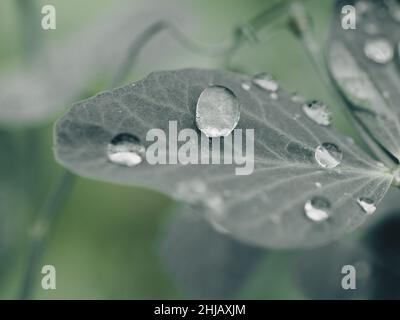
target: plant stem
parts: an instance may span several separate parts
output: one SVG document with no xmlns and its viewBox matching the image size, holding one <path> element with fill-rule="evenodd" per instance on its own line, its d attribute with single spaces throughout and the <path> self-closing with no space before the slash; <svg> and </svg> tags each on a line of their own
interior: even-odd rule
<svg viewBox="0 0 400 320">
<path fill-rule="evenodd" d="M 265 10 L 261 13 L 249 20 L 249 22 L 239 27 L 234 30 L 230 40 L 226 41 L 224 45 L 210 45 L 196 42 L 184 34 L 181 30 L 171 23 L 167 21 L 158 21 L 146 28 L 133 43 L 129 49 L 127 56 L 111 82 L 111 86 L 114 87 L 118 84 L 122 83 L 135 63 L 140 53 L 147 43 L 149 43 L 155 36 L 164 31 L 167 32 L 185 48 L 193 52 L 214 57 L 230 57 L 240 46 L 244 40 L 248 40 L 257 41 L 256 34 L 261 28 L 273 22 L 280 17 L 280 13 L 288 6 L 288 2 L 279 2 L 279 3 Z"/>
<path fill-rule="evenodd" d="M 50 229 L 60 212 L 63 205 L 73 186 L 75 180 L 75 176 L 72 173 L 65 171 L 62 175 L 55 188 L 51 192 L 39 213 L 33 225 L 29 235 L 30 241 L 28 252 L 28 259 L 27 266 L 20 291 L 20 299 L 30 299 L 34 285 L 34 281 L 37 275 L 39 269 L 39 265 L 44 249 L 44 245 Z"/>
<path fill-rule="evenodd" d="M 38 13 L 37 15 L 38 9 L 35 0 L 16 0 L 15 2 L 20 16 L 21 36 L 21 47 L 23 54 L 24 62 L 29 64 L 37 51 L 41 44 L 40 29 L 40 17 Z"/>
<path fill-rule="evenodd" d="M 371 136 L 370 134 L 348 109 L 347 103 L 342 95 L 335 89 L 336 85 L 333 81 L 329 73 L 324 52 L 321 49 L 315 38 L 312 26 L 311 20 L 308 15 L 303 4 L 299 1 L 292 3 L 290 14 L 290 26 L 292 31 L 301 42 L 319 78 L 334 101 L 340 101 L 341 110 L 345 113 L 346 117 L 359 133 L 369 148 L 375 155 L 380 160 L 391 168 L 395 163 L 393 160 Z"/>
</svg>

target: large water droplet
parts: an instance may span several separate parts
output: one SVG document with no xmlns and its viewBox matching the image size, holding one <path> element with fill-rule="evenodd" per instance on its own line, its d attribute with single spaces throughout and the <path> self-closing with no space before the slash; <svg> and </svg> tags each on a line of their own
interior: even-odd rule
<svg viewBox="0 0 400 320">
<path fill-rule="evenodd" d="M 314 221 L 318 222 L 323 221 L 329 218 L 329 210 L 331 206 L 329 200 L 323 197 L 317 196 L 307 201 L 306 202 L 304 208 L 305 213 L 307 217 L 313 221 Z"/>
<path fill-rule="evenodd" d="M 341 162 L 343 155 L 342 151 L 341 150 L 336 144 L 330 143 L 323 143 L 323 144 L 319 146 L 316 148 L 314 156 L 317 162 L 320 166 L 324 168 L 331 169 L 337 167 Z"/>
<path fill-rule="evenodd" d="M 251 82 L 249 81 L 243 81 L 241 84 L 242 89 L 248 91 L 251 89 Z"/>
<path fill-rule="evenodd" d="M 375 212 L 376 208 L 374 201 L 372 199 L 363 197 L 359 197 L 357 200 L 358 205 L 359 205 L 366 214 L 371 215 Z"/>
<path fill-rule="evenodd" d="M 240 117 L 240 108 L 238 99 L 232 91 L 222 86 L 212 86 L 205 89 L 200 95 L 197 103 L 196 112 L 196 123 L 198 128 L 208 137 L 214 138 L 215 137 L 227 136 L 235 129 Z"/>
<path fill-rule="evenodd" d="M 274 79 L 272 75 L 265 73 L 261 73 L 259 74 L 254 76 L 252 82 L 259 87 L 263 89 L 268 91 L 275 92 L 279 89 L 279 85 L 277 81 Z"/>
<path fill-rule="evenodd" d="M 303 106 L 303 111 L 309 118 L 315 122 L 320 125 L 326 126 L 330 125 L 332 117 L 331 113 L 326 105 L 321 101 L 313 101 L 304 105 Z"/>
<path fill-rule="evenodd" d="M 364 47 L 364 52 L 367 57 L 373 61 L 380 64 L 385 64 L 389 62 L 393 59 L 394 53 L 394 49 L 392 45 L 387 39 L 383 38 L 376 38 L 378 39 L 367 40 Z"/>
<path fill-rule="evenodd" d="M 123 133 L 114 137 L 108 145 L 107 150 L 108 159 L 115 164 L 122 165 L 130 167 L 135 166 L 142 162 L 145 153 L 145 149 L 137 137 L 127 133 Z"/>
</svg>

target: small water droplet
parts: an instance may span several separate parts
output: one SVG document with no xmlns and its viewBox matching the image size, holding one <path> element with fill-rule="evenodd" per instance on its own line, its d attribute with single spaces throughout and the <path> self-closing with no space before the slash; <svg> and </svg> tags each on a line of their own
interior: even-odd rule
<svg viewBox="0 0 400 320">
<path fill-rule="evenodd" d="M 380 168 L 385 168 L 385 165 L 381 162 L 376 162 L 376 165 Z"/>
<path fill-rule="evenodd" d="M 322 186 L 322 184 L 320 182 L 316 182 L 315 184 L 317 188 L 321 188 Z"/>
<path fill-rule="evenodd" d="M 240 108 L 238 99 L 232 91 L 222 86 L 210 86 L 201 93 L 198 100 L 196 108 L 196 123 L 198 128 L 208 137 L 214 138 L 215 137 L 227 136 L 235 129 L 240 117 Z"/>
<path fill-rule="evenodd" d="M 381 64 L 385 64 L 389 62 L 393 59 L 394 53 L 394 49 L 392 45 L 387 39 L 383 38 L 376 38 L 378 39 L 367 40 L 364 47 L 364 52 L 367 57 L 371 60 L 377 63 Z"/>
<path fill-rule="evenodd" d="M 393 178 L 393 182 L 396 187 L 400 187 L 400 168 L 397 168 L 392 171 Z"/>
<path fill-rule="evenodd" d="M 145 153 L 145 149 L 143 145 L 141 145 L 140 140 L 136 137 L 130 134 L 126 133 L 122 133 L 114 137 L 108 145 L 107 150 L 108 159 L 115 164 L 122 165 L 130 167 L 135 166 L 141 163 L 143 159 Z"/>
<path fill-rule="evenodd" d="M 255 75 L 252 80 L 253 83 L 259 87 L 263 89 L 268 91 L 275 92 L 279 89 L 279 85 L 272 75 L 265 73 L 262 73 Z"/>
<path fill-rule="evenodd" d="M 293 117 L 294 120 L 298 120 L 301 116 L 300 114 L 295 114 Z"/>
<path fill-rule="evenodd" d="M 318 100 L 305 104 L 304 104 L 302 108 L 304 113 L 312 120 L 318 124 L 321 125 L 325 126 L 329 126 L 331 122 L 332 117 L 331 113 L 328 108 L 322 101 L 316 101 Z"/>
<path fill-rule="evenodd" d="M 307 217 L 313 221 L 314 221 L 318 222 L 323 221 L 329 218 L 329 210 L 331 206 L 329 200 L 323 197 L 317 196 L 307 201 L 306 202 L 304 208 L 305 213 Z"/>
<path fill-rule="evenodd" d="M 293 93 L 291 97 L 291 101 L 295 103 L 302 104 L 306 102 L 306 101 L 305 97 L 301 95 L 298 93 Z"/>
<path fill-rule="evenodd" d="M 374 201 L 372 199 L 363 197 L 359 197 L 357 200 L 358 205 L 359 205 L 366 214 L 371 215 L 375 212 L 376 208 Z"/>
<path fill-rule="evenodd" d="M 245 81 L 241 83 L 241 86 L 243 90 L 249 91 L 251 88 L 251 82 L 249 81 Z"/>
<path fill-rule="evenodd" d="M 278 100 L 278 94 L 275 92 L 274 92 L 270 94 L 270 98 L 274 100 Z"/>
<path fill-rule="evenodd" d="M 323 144 L 317 147 L 315 151 L 314 156 L 317 162 L 320 166 L 324 168 L 331 169 L 337 167 L 341 162 L 343 155 L 342 151 L 336 144 L 330 143 L 323 143 Z"/>
</svg>

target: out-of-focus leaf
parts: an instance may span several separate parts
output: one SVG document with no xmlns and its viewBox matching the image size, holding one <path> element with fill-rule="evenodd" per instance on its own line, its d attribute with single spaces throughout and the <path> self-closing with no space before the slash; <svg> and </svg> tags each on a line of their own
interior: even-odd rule
<svg viewBox="0 0 400 320">
<path fill-rule="evenodd" d="M 346 240 L 299 254 L 294 260 L 292 269 L 295 275 L 298 284 L 305 295 L 311 299 L 367 299 L 371 291 L 371 267 L 372 258 L 366 249 L 361 245 L 356 242 Z M 342 268 L 346 265 L 353 265 L 356 271 L 356 290 L 348 289 L 346 290 L 342 288 L 342 279 L 348 273 L 342 274 Z"/>
<path fill-rule="evenodd" d="M 19 160 L 17 147 L 10 134 L 0 131 L 0 148 L 1 152 L 0 159 L 0 287 L 5 281 L 5 276 L 10 269 L 11 264 L 17 253 L 16 249 L 19 240 L 20 222 L 20 206 L 23 196 L 22 190 L 18 188 L 18 179 L 19 173 L 17 168 Z"/>
<path fill-rule="evenodd" d="M 327 55 L 330 71 L 338 87 L 346 98 L 356 119 L 364 126 L 377 141 L 381 145 L 396 158 L 400 160 L 400 109 L 397 104 L 400 99 L 400 75 L 398 63 L 398 47 L 400 40 L 400 22 L 397 13 L 400 9 L 400 4 L 394 0 L 385 1 L 381 0 L 370 0 L 359 2 L 342 0 L 337 2 L 331 34 L 328 45 Z M 344 29 L 341 25 L 343 16 L 341 10 L 344 5 L 355 5 L 357 13 L 356 29 Z"/>
<path fill-rule="evenodd" d="M 260 259 L 265 256 L 265 250 L 243 244 L 215 230 L 203 220 L 188 213 L 186 208 L 185 212 L 181 212 L 168 226 L 162 249 L 162 256 L 165 263 L 173 274 L 179 285 L 191 298 L 222 299 L 235 297 L 253 271 Z"/>
<path fill-rule="evenodd" d="M 191 21 L 183 10 L 175 4 L 170 2 L 157 8 L 141 8 L 131 2 L 127 1 L 118 7 L 108 10 L 104 17 L 99 19 L 61 43 L 51 44 L 38 53 L 31 66 L 24 66 L 20 69 L 6 72 L 0 76 L 0 125 L 4 127 L 25 126 L 34 126 L 52 119 L 68 104 L 89 90 L 98 78 L 107 83 L 125 60 L 129 48 L 140 35 L 151 25 L 161 20 L 174 21 L 179 27 L 185 19 Z M 153 51 L 141 56 L 141 65 L 162 66 L 172 56 L 176 57 L 183 51 L 181 45 L 177 51 L 177 42 L 170 37 L 157 37 L 157 45 L 163 48 L 163 54 Z"/>
<path fill-rule="evenodd" d="M 301 253 L 296 259 L 292 269 L 301 288 L 307 297 L 314 299 L 400 299 L 400 255 L 398 250 L 400 243 L 400 204 L 398 200 L 399 190 L 390 190 L 375 213 L 375 217 L 364 232 L 364 236 L 360 238 L 349 238 L 327 246 Z M 342 268 L 346 265 L 351 265 L 355 267 L 356 273 L 356 290 L 344 290 L 341 285 L 342 279 L 347 274 L 342 274 Z"/>
<path fill-rule="evenodd" d="M 366 215 L 357 203 L 357 197 L 367 197 L 378 203 L 391 183 L 392 177 L 356 145 L 329 126 L 322 126 L 302 114 L 302 105 L 292 101 L 290 94 L 279 89 L 277 101 L 268 92 L 254 85 L 249 91 L 242 88 L 242 83 L 252 81 L 249 76 L 229 72 L 195 69 L 184 70 L 153 73 L 138 83 L 100 94 L 90 99 L 77 103 L 56 125 L 55 139 L 56 157 L 61 164 L 80 175 L 111 182 L 130 185 L 140 185 L 155 189 L 198 207 L 235 237 L 247 242 L 267 247 L 308 247 L 323 244 L 355 229 L 365 221 Z M 247 176 L 235 175 L 236 164 L 220 165 L 151 165 L 145 160 L 137 167 L 128 167 L 115 164 L 108 160 L 107 152 L 109 143 L 118 135 L 124 133 L 135 136 L 146 149 L 151 143 L 145 139 L 149 129 L 158 128 L 168 134 L 169 121 L 177 121 L 178 131 L 187 128 L 198 130 L 195 126 L 195 109 L 199 94 L 211 84 L 221 85 L 233 91 L 239 100 L 241 107 L 240 121 L 235 129 L 254 129 L 254 172 Z M 334 143 L 343 151 L 343 158 L 337 169 L 325 169 L 317 164 L 314 152 L 323 143 Z M 318 223 L 308 218 L 304 213 L 305 203 L 316 196 L 323 197 L 330 203 L 328 220 Z M 200 154 L 204 156 L 203 147 L 196 145 Z M 243 151 L 251 146 L 243 142 Z M 184 143 L 178 141 L 178 148 Z"/>
</svg>

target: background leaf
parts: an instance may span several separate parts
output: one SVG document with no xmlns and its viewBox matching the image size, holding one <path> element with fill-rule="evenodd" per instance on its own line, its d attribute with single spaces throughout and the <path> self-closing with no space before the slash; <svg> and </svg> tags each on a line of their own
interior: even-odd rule
<svg viewBox="0 0 400 320">
<path fill-rule="evenodd" d="M 172 21 L 189 32 L 193 27 L 185 25 L 185 21 L 193 23 L 189 13 L 185 12 L 182 7 L 172 1 L 166 5 L 160 5 L 156 8 L 149 6 L 138 9 L 137 4 L 125 1 L 107 11 L 99 18 L 80 31 L 73 34 L 66 40 L 55 43 L 51 41 L 40 50 L 29 66 L 25 65 L 3 72 L 0 78 L 0 125 L 4 127 L 35 126 L 54 118 L 68 104 L 80 97 L 86 97 L 97 86 L 103 87 L 105 83 L 110 81 L 112 76 L 126 58 L 129 48 L 142 33 L 153 24 L 160 21 Z M 167 60 L 170 65 L 177 63 L 181 65 L 185 63 L 184 51 L 179 43 L 169 36 L 157 37 L 156 47 L 164 49 L 161 57 L 154 46 L 149 47 L 149 52 L 141 56 L 141 66 L 136 68 L 136 73 L 147 72 L 149 64 L 154 68 L 165 65 Z M 182 59 L 177 62 L 171 61 L 171 57 Z"/>
<path fill-rule="evenodd" d="M 171 222 L 168 227 L 162 249 L 162 256 L 166 266 L 170 269 L 180 286 L 192 298 L 223 299 L 234 298 L 249 278 L 260 260 L 265 256 L 266 252 L 258 248 L 246 245 L 232 239 L 228 236 L 220 233 L 213 229 L 208 223 L 196 216 L 187 208 L 182 208 L 179 213 Z"/>
<path fill-rule="evenodd" d="M 385 197 L 377 211 L 372 223 L 365 230 L 363 236 L 354 237 L 320 248 L 297 254 L 292 269 L 302 290 L 308 298 L 315 299 L 398 299 L 400 295 L 399 289 L 400 279 L 399 267 L 400 263 L 400 257 L 398 252 L 400 223 L 398 196 L 400 191 L 393 189 Z M 344 290 L 341 286 L 341 282 L 344 275 L 341 271 L 344 265 L 353 265 L 356 270 L 356 290 Z"/>
<path fill-rule="evenodd" d="M 301 113 L 302 105 L 291 101 L 291 96 L 282 90 L 278 92 L 279 100 L 272 99 L 267 91 L 254 86 L 249 92 L 240 86 L 245 81 L 250 81 L 251 77 L 229 72 L 194 69 L 154 73 L 138 83 L 101 94 L 76 104 L 56 125 L 56 157 L 61 164 L 81 175 L 116 183 L 146 186 L 171 195 L 176 199 L 188 202 L 207 213 L 208 218 L 216 222 L 235 237 L 251 243 L 269 247 L 301 247 L 318 245 L 335 239 L 359 226 L 365 219 L 366 215 L 357 204 L 357 197 L 367 197 L 379 202 L 389 186 L 392 178 L 351 141 L 331 128 L 319 125 Z M 227 87 L 236 94 L 242 107 L 240 120 L 236 129 L 252 128 L 255 132 L 255 172 L 249 176 L 235 176 L 234 165 L 162 165 L 154 166 L 144 163 L 134 168 L 124 167 L 111 163 L 107 157 L 107 146 L 117 134 L 126 133 L 134 135 L 147 147 L 150 143 L 145 141 L 147 130 L 158 127 L 168 133 L 168 122 L 178 120 L 178 129 L 194 128 L 195 110 L 197 98 L 211 83 Z M 330 170 L 322 168 L 315 162 L 314 150 L 324 142 L 336 143 L 343 151 L 343 159 L 337 169 Z M 314 196 L 323 196 L 331 202 L 330 218 L 322 223 L 315 223 L 304 215 L 304 204 Z M 222 204 L 215 210 L 215 203 Z M 199 183 L 205 187 L 198 190 Z"/>
<path fill-rule="evenodd" d="M 395 157 L 400 160 L 400 121 L 398 103 L 400 96 L 400 76 L 398 60 L 398 45 L 400 41 L 400 20 L 394 16 L 400 9 L 400 4 L 395 1 L 373 1 L 359 2 L 357 6 L 354 1 L 337 1 L 331 34 L 328 44 L 327 56 L 331 73 L 337 85 L 349 103 L 353 114 L 381 145 Z M 351 4 L 356 6 L 357 14 L 357 24 L 355 30 L 346 30 L 341 27 L 342 16 L 341 12 L 342 6 Z M 379 59 L 370 59 L 371 55 Z"/>
</svg>

